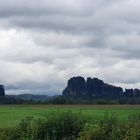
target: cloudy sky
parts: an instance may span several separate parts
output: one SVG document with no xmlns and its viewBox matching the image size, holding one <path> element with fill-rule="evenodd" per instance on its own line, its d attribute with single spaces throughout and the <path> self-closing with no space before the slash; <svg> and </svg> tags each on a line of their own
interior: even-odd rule
<svg viewBox="0 0 140 140">
<path fill-rule="evenodd" d="M 80 75 L 85 77 L 97 77 L 112 84 L 123 86 L 124 88 L 131 87 L 140 88 L 140 0 L 0 0 L 0 83 L 5 85 L 7 94 L 19 94 L 23 93 L 46 94 L 60 94 L 62 90 L 66 85 L 67 81 L 70 77 Z"/>
</svg>

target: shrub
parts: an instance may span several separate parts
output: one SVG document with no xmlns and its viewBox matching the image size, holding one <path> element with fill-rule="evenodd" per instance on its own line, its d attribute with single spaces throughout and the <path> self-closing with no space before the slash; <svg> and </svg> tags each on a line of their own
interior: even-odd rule
<svg viewBox="0 0 140 140">
<path fill-rule="evenodd" d="M 53 112 L 49 114 L 49 115 L 42 119 L 36 119 L 32 117 L 25 117 L 27 118 L 21 120 L 21 122 L 16 126 L 18 127 L 12 128 L 0 129 L 0 140 L 140 140 L 140 115 L 134 115 L 130 116 L 127 122 L 123 122 L 123 123 L 117 119 L 117 115 L 114 113 L 110 115 L 110 114 L 106 113 L 102 120 L 99 121 L 95 123 L 87 124 L 85 118 L 79 113 L 74 113 L 70 111 L 66 112 Z"/>
<path fill-rule="evenodd" d="M 107 113 L 106 113 L 102 120 L 100 120 L 96 125 L 92 124 L 94 125 L 86 125 L 86 126 L 83 132 L 80 133 L 80 137 L 79 140 L 113 140 L 114 134 L 113 135 L 115 128 L 116 130 L 116 126 L 118 125 L 116 125 L 118 121 L 116 114 L 112 114 L 110 115 Z"/>
<path fill-rule="evenodd" d="M 78 140 L 140 140 L 140 119 L 139 115 L 134 115 L 130 116 L 128 122 L 124 123 L 121 123 L 117 118 L 115 114 L 112 114 L 110 117 L 107 113 L 104 118 L 95 125 L 86 125 L 86 126 L 82 132 L 81 131 L 80 136 Z"/>
<path fill-rule="evenodd" d="M 102 129 L 97 125 L 86 125 L 84 129 L 80 134 L 80 138 L 79 136 L 78 140 L 108 140 L 105 134 L 105 131 Z"/>
<path fill-rule="evenodd" d="M 129 120 L 125 127 L 125 131 L 124 138 L 123 140 L 139 140 L 140 138 L 140 114 L 136 114 L 129 116 Z"/>
<path fill-rule="evenodd" d="M 59 140 L 64 139 L 69 140 L 73 140 L 78 136 L 79 132 L 83 129 L 85 122 L 85 120 L 80 113 L 73 113 L 69 111 L 70 112 L 59 113 L 55 112 L 57 113 L 52 113 L 47 119 L 46 132 L 47 130 L 47 137 L 51 140 Z"/>
<path fill-rule="evenodd" d="M 32 117 L 28 117 L 22 120 L 21 121 L 17 127 L 13 129 L 6 129 L 0 132 L 0 140 L 73 140 L 77 138 L 79 133 L 83 128 L 85 123 L 85 121 L 81 115 L 82 114 L 77 113 L 67 112 L 56 112 L 52 113 L 47 117 L 43 119 L 36 119 Z"/>
</svg>

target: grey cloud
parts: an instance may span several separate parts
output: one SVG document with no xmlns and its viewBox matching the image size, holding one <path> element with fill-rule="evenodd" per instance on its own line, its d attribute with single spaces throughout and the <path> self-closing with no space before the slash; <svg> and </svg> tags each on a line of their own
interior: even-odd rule
<svg viewBox="0 0 140 140">
<path fill-rule="evenodd" d="M 49 0 L 39 0 L 41 1 L 35 0 L 30 0 L 32 1 L 24 0 L 12 0 L 8 2 L 6 1 L 2 1 L 1 4 L 0 8 L 1 8 L 0 13 L 1 13 L 0 15 L 5 17 L 8 16 L 26 15 L 31 16 L 38 15 L 36 16 L 43 15 L 71 15 L 75 16 L 78 15 L 78 16 L 82 15 L 82 16 L 87 14 L 85 13 L 90 13 L 91 9 L 92 8 L 86 9 L 90 6 L 91 8 L 90 2 L 92 1 L 90 0 L 86 0 L 88 1 L 82 0 L 75 0 L 77 1 L 72 0 L 70 1 L 66 0 L 62 0 L 56 1 L 58 0 L 53 1 Z M 100 3 L 95 1 L 93 5 L 91 6 L 94 8 L 96 8 L 96 4 Z"/>
<path fill-rule="evenodd" d="M 49 0 L 29 0 L 31 1 L 23 0 L 12 0 L 6 1 L 0 1 L 0 27 L 1 25 L 0 34 L 0 65 L 2 66 L 0 74 L 0 83 L 5 83 L 8 94 L 17 93 L 36 93 L 38 92 L 47 94 L 50 93 L 60 93 L 68 80 L 72 76 L 79 75 L 87 77 L 88 76 L 101 78 L 108 82 L 126 87 L 131 86 L 140 88 L 139 74 L 140 56 L 139 54 L 140 50 L 140 18 L 138 13 L 140 12 L 139 8 L 140 4 L 139 0 L 93 0 L 57 0 L 53 1 Z"/>
<path fill-rule="evenodd" d="M 139 12 L 138 4 L 139 6 L 140 4 L 137 0 L 119 1 L 121 0 L 113 1 L 111 0 L 107 2 L 104 0 L 94 1 L 90 0 L 84 1 L 86 0 L 78 1 L 80 0 L 74 1 L 67 1 L 61 0 L 54 2 L 48 0 L 46 1 L 43 0 L 39 1 L 37 0 L 33 1 L 29 1 L 31 2 L 24 0 L 21 1 L 13 0 L 9 2 L 1 2 L 1 11 L 0 13 L 9 15 L 8 21 L 6 21 L 12 23 L 11 24 L 19 26 L 25 28 L 39 28 L 43 30 L 44 29 L 52 31 L 60 31 L 71 32 L 78 33 L 76 32 L 93 33 L 91 34 L 97 33 L 97 34 L 101 32 L 104 34 L 108 34 L 110 31 L 111 33 L 119 31 L 119 33 L 123 31 L 126 32 L 131 32 L 135 29 L 136 30 L 140 28 L 133 23 L 134 19 L 133 18 L 139 19 L 140 18 L 135 15 Z M 132 17 L 131 22 L 132 23 L 128 23 L 127 17 Z M 131 11 L 130 8 L 131 5 L 133 5 L 135 9 L 131 8 Z M 4 18 L 8 17 L 4 14 Z M 15 11 L 14 13 L 11 11 Z"/>
</svg>

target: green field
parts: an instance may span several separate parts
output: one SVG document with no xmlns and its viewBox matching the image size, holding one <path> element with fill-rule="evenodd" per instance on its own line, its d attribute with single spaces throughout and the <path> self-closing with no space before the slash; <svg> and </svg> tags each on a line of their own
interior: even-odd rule
<svg viewBox="0 0 140 140">
<path fill-rule="evenodd" d="M 49 114 L 54 111 L 60 112 L 62 111 L 66 111 L 70 110 L 74 112 L 80 112 L 87 117 L 87 118 L 89 122 L 96 121 L 100 119 L 104 116 L 105 113 L 110 113 L 108 114 L 115 113 L 121 121 L 127 121 L 128 116 L 130 115 L 139 113 L 140 115 L 140 105 L 1 105 L 0 108 L 0 128 L 10 127 L 14 127 L 21 119 L 26 117 L 27 116 L 33 116 L 39 118 L 45 117 Z"/>
</svg>

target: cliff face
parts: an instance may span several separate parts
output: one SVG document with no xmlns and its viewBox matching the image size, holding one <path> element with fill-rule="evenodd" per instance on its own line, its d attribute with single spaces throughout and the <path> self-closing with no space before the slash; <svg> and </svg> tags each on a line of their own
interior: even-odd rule
<svg viewBox="0 0 140 140">
<path fill-rule="evenodd" d="M 124 93 L 123 90 L 121 87 L 118 87 L 105 83 L 101 80 L 97 78 L 87 78 L 87 80 L 86 81 L 83 77 L 77 76 L 79 77 L 72 77 L 70 80 L 69 78 L 67 86 L 64 90 L 62 94 L 63 94 L 63 96 L 77 97 L 81 97 L 86 98 L 84 97 L 93 98 L 111 98 L 128 97 L 135 97 L 140 96 L 140 90 L 138 89 L 126 89 Z"/>
<path fill-rule="evenodd" d="M 71 78 L 69 81 L 68 79 L 68 84 L 66 88 L 64 89 L 63 94 L 63 95 L 70 96 L 68 95 L 75 97 L 80 96 L 84 96 L 84 95 L 86 92 L 86 82 L 84 78 L 82 77 L 75 77 Z"/>
<path fill-rule="evenodd" d="M 94 97 L 101 98 L 111 97 L 109 98 L 119 97 L 122 93 L 123 95 L 123 89 L 120 87 L 113 86 L 105 83 L 101 80 L 100 80 L 97 78 L 92 78 L 94 79 L 90 78 L 87 78 L 86 87 L 86 91 L 88 95 L 88 96 L 92 97 L 90 96 Z"/>
<path fill-rule="evenodd" d="M 124 96 L 129 97 L 140 97 L 140 90 L 138 89 L 125 89 Z"/>
<path fill-rule="evenodd" d="M 3 85 L 0 85 L 0 96 L 5 96 L 5 90 Z"/>
</svg>

